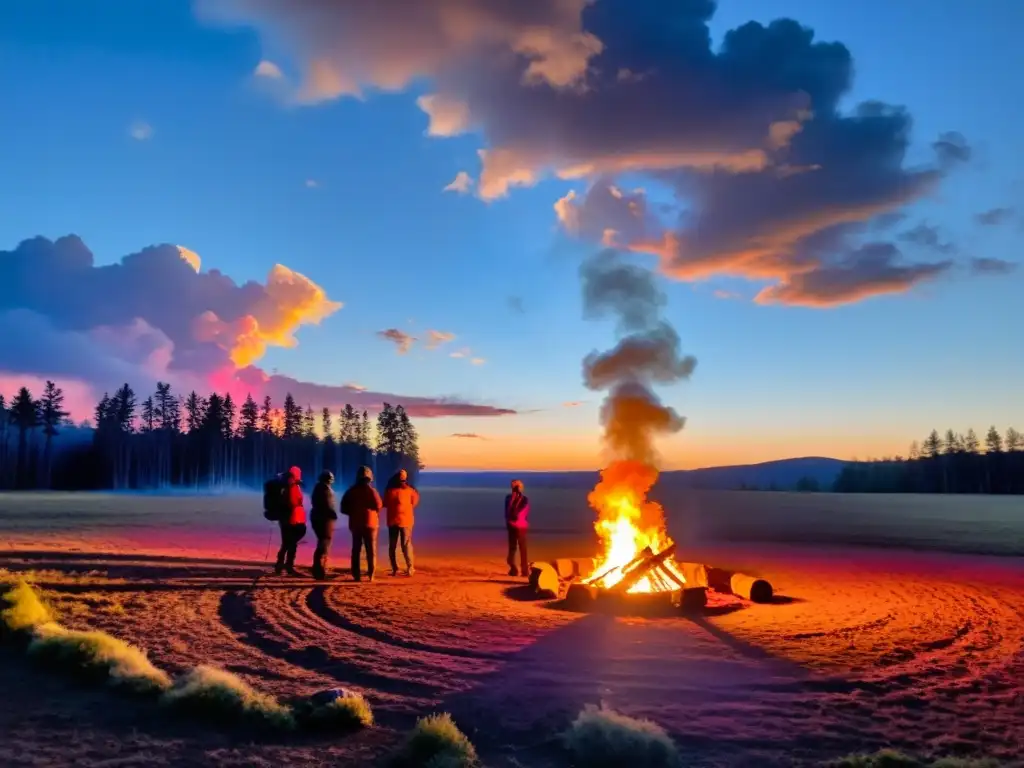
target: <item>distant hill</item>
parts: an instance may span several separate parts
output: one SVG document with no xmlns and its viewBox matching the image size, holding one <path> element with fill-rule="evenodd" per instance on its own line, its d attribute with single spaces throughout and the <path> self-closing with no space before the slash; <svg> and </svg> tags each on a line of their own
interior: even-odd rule
<svg viewBox="0 0 1024 768">
<path fill-rule="evenodd" d="M 659 480 L 659 486 L 676 489 L 733 490 L 745 488 L 792 490 L 802 478 L 812 479 L 823 490 L 829 490 L 842 468 L 847 462 L 837 459 L 821 457 L 806 457 L 772 461 L 758 464 L 715 467 L 692 470 L 664 471 Z M 590 489 L 598 479 L 598 472 L 461 472 L 423 471 L 418 482 L 423 487 L 506 487 L 514 477 L 521 477 L 528 486 Z"/>
</svg>

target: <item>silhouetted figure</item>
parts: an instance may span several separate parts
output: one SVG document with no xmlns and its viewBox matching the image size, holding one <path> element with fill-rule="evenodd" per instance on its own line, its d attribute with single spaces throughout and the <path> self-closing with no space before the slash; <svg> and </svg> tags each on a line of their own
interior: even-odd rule
<svg viewBox="0 0 1024 768">
<path fill-rule="evenodd" d="M 368 581 L 374 579 L 379 521 L 379 513 L 383 506 L 381 498 L 372 484 L 373 474 L 369 467 L 363 466 L 358 470 L 356 482 L 344 493 L 341 503 L 341 513 L 348 517 L 352 541 L 351 568 L 354 581 L 361 581 L 361 552 L 364 547 L 366 551 Z"/>
<path fill-rule="evenodd" d="M 335 479 L 333 473 L 329 471 L 325 471 L 320 474 L 319 480 L 312 493 L 311 502 L 311 521 L 314 533 L 317 539 L 317 545 L 313 558 L 312 574 L 315 579 L 322 580 L 327 578 L 328 572 L 329 555 L 337 520 L 337 513 L 335 509 L 335 496 L 332 486 Z"/>
<path fill-rule="evenodd" d="M 389 536 L 389 555 L 393 576 L 398 574 L 397 547 L 400 542 L 408 576 L 412 576 L 414 572 L 412 537 L 415 509 L 419 501 L 418 491 L 408 483 L 408 474 L 403 468 L 389 482 L 384 499 L 385 506 L 387 510 L 387 521 Z"/>
<path fill-rule="evenodd" d="M 508 576 L 529 576 L 529 564 L 527 550 L 527 534 L 530 505 L 529 499 L 524 493 L 524 486 L 521 480 L 516 479 L 511 482 L 511 493 L 505 497 L 505 517 L 508 539 L 508 549 L 507 562 L 509 566 Z M 518 548 L 520 566 L 518 571 L 516 565 L 516 552 Z"/>
<path fill-rule="evenodd" d="M 301 481 L 301 468 L 294 466 L 289 469 L 286 478 L 286 501 L 288 514 L 282 516 L 279 522 L 281 534 L 281 547 L 278 552 L 275 570 L 275 574 L 280 575 L 284 570 L 293 576 L 299 576 L 294 566 L 298 545 L 307 532 L 306 515 L 303 505 L 303 495 L 300 487 Z"/>
</svg>

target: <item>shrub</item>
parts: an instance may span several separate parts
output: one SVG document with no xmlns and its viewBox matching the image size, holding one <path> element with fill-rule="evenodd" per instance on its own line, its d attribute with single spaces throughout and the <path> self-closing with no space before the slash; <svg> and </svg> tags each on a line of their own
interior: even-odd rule
<svg viewBox="0 0 1024 768">
<path fill-rule="evenodd" d="M 27 649 L 30 657 L 44 666 L 63 669 L 86 678 L 106 679 L 110 685 L 139 693 L 157 693 L 168 689 L 172 683 L 169 675 L 152 664 L 142 650 L 104 632 L 70 630 L 54 622 L 35 627 L 35 634 Z"/>
<path fill-rule="evenodd" d="M 469 740 L 456 725 L 448 713 L 439 713 L 420 718 L 395 757 L 394 764 L 406 768 L 468 768 L 478 765 L 476 750 Z"/>
<path fill-rule="evenodd" d="M 248 724 L 266 726 L 279 730 L 290 730 L 296 725 L 291 711 L 282 705 L 272 696 L 258 692 L 239 677 L 229 672 L 200 664 L 175 682 L 174 686 L 164 694 L 163 702 L 179 712 L 228 724 Z"/>
<path fill-rule="evenodd" d="M 374 719 L 371 707 L 362 694 L 351 693 L 336 699 L 325 705 L 315 706 L 307 704 L 300 711 L 301 723 L 312 730 L 342 732 L 373 726 Z"/>
<path fill-rule="evenodd" d="M 2 599 L 6 606 L 0 615 L 3 624 L 4 634 L 28 632 L 41 625 L 53 622 L 54 618 L 50 609 L 39 597 L 36 591 L 25 582 L 21 581 L 15 586 L 4 593 Z"/>
<path fill-rule="evenodd" d="M 595 768 L 676 768 L 682 764 L 675 744 L 662 728 L 649 720 L 634 719 L 607 709 L 588 706 L 582 711 L 564 736 L 564 742 L 577 764 Z"/>
<path fill-rule="evenodd" d="M 996 760 L 987 758 L 981 759 L 946 757 L 938 760 L 932 763 L 931 768 L 999 768 L 1000 763 Z"/>
</svg>

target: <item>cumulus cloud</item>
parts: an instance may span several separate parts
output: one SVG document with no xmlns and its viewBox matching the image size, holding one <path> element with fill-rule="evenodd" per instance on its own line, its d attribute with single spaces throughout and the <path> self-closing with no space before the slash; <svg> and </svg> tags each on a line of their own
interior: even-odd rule
<svg viewBox="0 0 1024 768">
<path fill-rule="evenodd" d="M 380 331 L 375 335 L 396 345 L 397 354 L 407 354 L 413 345 L 417 340 L 417 338 L 397 328 L 391 328 Z"/>
<path fill-rule="evenodd" d="M 253 72 L 254 76 L 274 80 L 281 80 L 284 76 L 282 71 L 276 63 L 264 59 L 259 62 Z"/>
<path fill-rule="evenodd" d="M 470 175 L 464 171 L 459 171 L 454 179 L 442 189 L 446 192 L 456 192 L 460 194 L 465 194 L 469 192 L 473 185 L 474 181 Z"/>
<path fill-rule="evenodd" d="M 424 80 L 431 90 L 417 102 L 428 117 L 427 133 L 438 138 L 472 132 L 483 139 L 475 191 L 489 201 L 548 176 L 587 180 L 589 192 L 573 192 L 559 202 L 557 213 L 568 231 L 598 243 L 657 255 L 664 274 L 688 281 L 722 274 L 773 282 L 778 297 L 792 295 L 792 286 L 870 273 L 872 264 L 851 268 L 858 231 L 879 228 L 909 204 L 933 192 L 956 167 L 972 159 L 971 146 L 963 135 L 949 130 L 933 140 L 931 163 L 907 166 L 911 118 L 904 108 L 868 101 L 849 109 L 840 106 L 851 88 L 855 62 L 841 42 L 822 41 L 797 21 L 749 22 L 727 32 L 719 46 L 713 46 L 709 24 L 717 6 L 713 0 L 501 0 L 483 5 L 472 0 L 383 0 L 374 4 L 351 0 L 203 0 L 202 17 L 213 22 L 252 24 L 277 44 L 288 45 L 305 67 L 304 93 L 308 102 L 364 93 L 370 87 L 394 91 Z M 614 182 L 625 172 L 646 173 L 670 188 L 679 203 L 670 226 L 662 226 L 643 192 L 626 192 Z M 934 268 L 935 263 L 905 266 L 914 274 Z"/>
<path fill-rule="evenodd" d="M 425 416 L 462 415 L 501 415 L 511 411 L 448 398 L 417 397 L 369 391 L 359 387 L 312 384 L 281 376 L 269 376 L 254 365 L 270 346 L 291 348 L 297 345 L 296 333 L 302 326 L 319 323 L 342 307 L 312 280 L 282 265 L 274 265 L 264 283 L 250 281 L 240 285 L 217 269 L 203 270 L 199 255 L 177 244 L 153 246 L 108 265 L 96 266 L 92 253 L 79 238 L 71 236 L 52 241 L 39 237 L 22 242 L 12 251 L 0 251 L 0 338 L 5 339 L 0 367 L 6 373 L 83 383 L 97 393 L 129 382 L 143 393 L 160 380 L 171 382 L 178 390 L 231 391 L 239 396 L 271 394 L 278 401 L 290 390 L 301 402 L 330 407 L 348 402 L 375 410 L 384 400 L 404 403 L 410 412 Z"/>
<path fill-rule="evenodd" d="M 1014 210 L 1009 207 L 996 207 L 976 214 L 975 221 L 982 226 L 996 226 L 1004 223 L 1010 220 L 1014 214 Z"/>
<path fill-rule="evenodd" d="M 140 120 L 135 120 L 129 127 L 128 132 L 130 137 L 138 141 L 145 141 L 151 138 L 153 134 L 153 127 L 147 122 Z"/>
<path fill-rule="evenodd" d="M 457 337 L 453 333 L 434 330 L 427 330 L 427 340 L 426 345 L 428 349 L 436 349 L 442 345 L 452 341 Z"/>
<path fill-rule="evenodd" d="M 970 268 L 973 273 L 981 275 L 991 275 L 1008 274 L 1016 270 L 1019 266 L 1017 263 L 997 258 L 973 258 L 970 263 Z"/>
</svg>

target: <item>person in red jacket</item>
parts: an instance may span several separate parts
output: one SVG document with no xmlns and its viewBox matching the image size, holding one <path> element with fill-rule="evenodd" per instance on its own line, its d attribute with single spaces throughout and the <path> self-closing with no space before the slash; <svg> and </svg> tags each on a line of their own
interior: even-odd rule
<svg viewBox="0 0 1024 768">
<path fill-rule="evenodd" d="M 406 567 L 406 574 L 411 577 L 414 573 L 413 550 L 411 538 L 414 521 L 414 511 L 419 501 L 418 491 L 408 483 L 407 470 L 401 469 L 389 484 L 384 497 L 384 503 L 387 510 L 387 522 L 389 533 L 389 556 L 392 569 L 392 577 L 398 574 L 397 547 L 400 540 Z"/>
<path fill-rule="evenodd" d="M 343 495 L 340 507 L 341 514 L 347 515 L 352 538 L 351 568 L 354 581 L 361 581 L 361 551 L 365 547 L 366 553 L 368 580 L 373 581 L 374 577 L 377 548 L 377 539 L 379 527 L 379 513 L 383 506 L 382 500 L 373 485 L 373 474 L 369 467 L 364 466 L 359 469 L 356 481 Z"/>
<path fill-rule="evenodd" d="M 508 547 L 507 562 L 509 566 L 508 576 L 529 576 L 527 548 L 527 534 L 530 505 L 529 499 L 524 493 L 524 486 L 521 480 L 516 479 L 511 482 L 511 493 L 505 497 L 505 517 Z M 517 548 L 519 552 L 520 570 L 516 569 L 516 552 Z"/>
<path fill-rule="evenodd" d="M 298 544 L 307 533 L 305 510 L 303 504 L 303 494 L 301 488 L 301 468 L 294 466 L 287 472 L 285 493 L 287 513 L 280 518 L 279 523 L 281 534 L 281 546 L 278 553 L 274 574 L 280 575 L 284 570 L 294 577 L 299 575 L 294 566 Z"/>
</svg>

